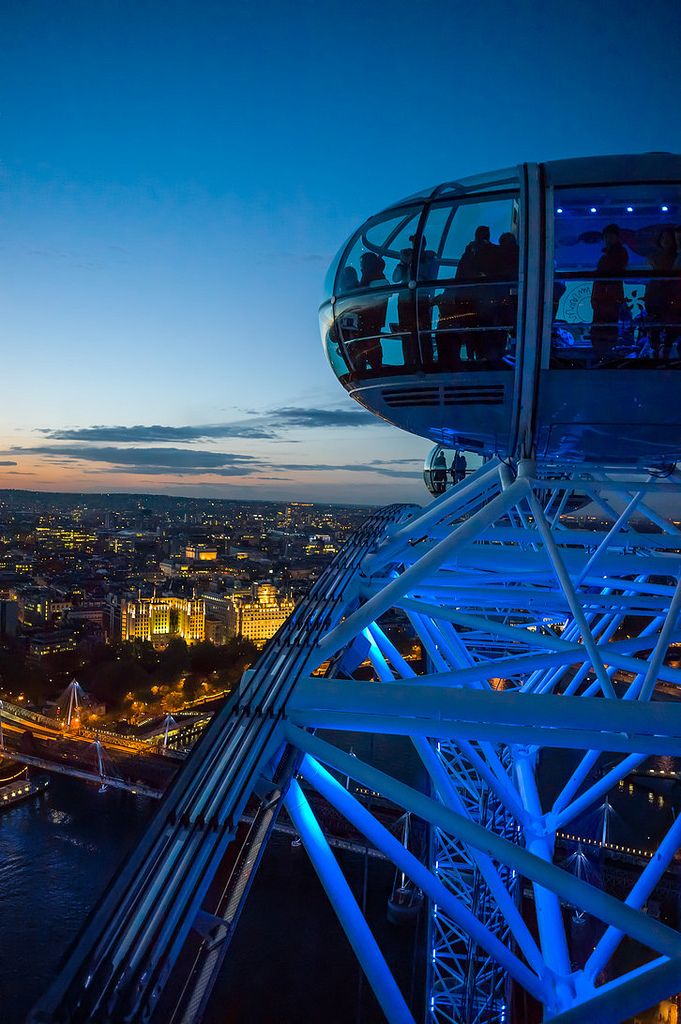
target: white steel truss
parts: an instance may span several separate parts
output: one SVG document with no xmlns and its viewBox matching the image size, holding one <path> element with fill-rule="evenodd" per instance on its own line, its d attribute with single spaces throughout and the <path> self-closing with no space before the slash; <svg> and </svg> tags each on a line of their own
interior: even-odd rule
<svg viewBox="0 0 681 1024">
<path fill-rule="evenodd" d="M 402 792 L 401 805 L 422 814 L 432 825 L 431 871 L 457 902 L 454 909 L 433 898 L 427 1015 L 434 1022 L 465 1024 L 509 1019 L 508 982 L 514 979 L 542 1004 L 546 1017 L 560 1022 L 593 1018 L 618 1021 L 681 988 L 681 974 L 670 966 L 681 953 L 681 936 L 643 913 L 643 906 L 679 846 L 681 827 L 673 824 L 623 903 L 569 871 L 556 856 L 556 839 L 651 755 L 681 755 L 681 707 L 674 704 L 681 672 L 665 663 L 670 646 L 681 641 L 681 532 L 668 515 L 681 491 L 680 476 L 637 478 L 630 472 L 579 468 L 568 474 L 535 473 L 534 465 L 494 462 L 399 525 L 365 559 L 353 585 L 352 601 L 342 621 L 321 638 L 318 653 L 323 660 L 365 638 L 362 650 L 373 666 L 375 683 L 302 678 L 287 705 L 288 738 L 310 758 L 358 777 L 364 766 L 348 764 L 326 745 L 313 748 L 301 729 L 331 728 L 411 735 L 445 815 Z M 424 649 L 428 671 L 419 675 L 395 648 L 381 622 L 398 612 L 407 616 Z M 574 959 L 567 907 L 602 921 L 594 951 L 584 963 Z M 650 949 L 649 960 L 615 977 L 609 967 L 617 947 L 628 936 Z M 397 800 L 394 784 L 369 769 L 361 781 Z M 547 765 L 560 778 L 548 805 L 542 793 L 541 775 Z M 518 902 L 519 877 L 531 883 L 531 898 Z M 580 517 L 569 513 L 591 501 Z"/>
<path fill-rule="evenodd" d="M 407 1005 L 349 888 L 297 775 L 312 787 L 419 887 L 432 906 L 426 1015 L 429 1024 L 503 1022 L 521 997 L 554 1024 L 619 1022 L 681 989 L 681 934 L 644 910 L 681 844 L 681 816 L 636 851 L 640 871 L 623 898 L 574 871 L 558 840 L 577 834 L 580 817 L 601 806 L 618 783 L 653 757 L 681 757 L 681 670 L 671 664 L 670 651 L 681 642 L 681 529 L 669 516 L 681 493 L 679 473 L 644 479 L 623 471 L 579 467 L 559 473 L 494 460 L 423 509 L 407 506 L 383 510 L 354 535 L 245 678 L 238 698 L 222 711 L 188 761 L 141 845 L 102 900 L 62 973 L 31 1016 L 31 1021 L 103 1022 L 148 1018 L 191 928 L 210 926 L 210 952 L 229 940 L 245 884 L 237 889 L 225 919 L 203 909 L 212 878 L 233 839 L 248 799 L 262 800 L 262 837 L 283 801 L 389 1022 L 423 1020 L 423 1010 Z M 328 741 L 325 730 L 409 736 L 427 772 L 431 792 L 423 792 Z M 430 864 L 420 863 L 345 785 L 348 776 L 430 825 Z M 395 624 L 409 622 L 424 657 L 416 660 L 397 639 Z M 571 921 L 575 914 L 594 930 L 588 954 L 577 949 Z M 591 848 L 613 854 L 602 832 Z M 191 1007 L 203 1005 L 200 991 L 189 999 Z"/>
</svg>

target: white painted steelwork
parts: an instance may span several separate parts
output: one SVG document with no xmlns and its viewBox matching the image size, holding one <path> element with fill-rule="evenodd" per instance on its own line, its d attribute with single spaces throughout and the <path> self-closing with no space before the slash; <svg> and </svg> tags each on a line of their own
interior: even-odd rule
<svg viewBox="0 0 681 1024">
<path fill-rule="evenodd" d="M 666 663 L 669 646 L 680 642 L 681 531 L 661 513 L 643 513 L 648 501 L 674 501 L 681 487 L 678 474 L 640 484 L 635 474 L 576 468 L 569 479 L 535 475 L 534 465 L 492 462 L 423 510 L 398 506 L 373 521 L 336 560 L 267 650 L 236 702 L 219 716 L 172 788 L 149 835 L 102 903 L 65 970 L 32 1020 L 112 1021 L 133 996 L 136 1012 L 152 1010 L 161 992 L 152 980 L 171 971 L 251 793 L 273 807 L 277 764 L 291 754 L 305 777 L 403 870 L 437 906 L 437 928 L 431 932 L 431 985 L 427 1015 L 432 1022 L 508 1019 L 508 979 L 543 1006 L 545 1019 L 617 1021 L 680 987 L 681 934 L 644 913 L 645 902 L 680 845 L 681 818 L 670 827 L 624 902 L 566 871 L 556 853 L 556 831 L 569 834 L 574 822 L 650 755 L 681 755 L 681 705 L 675 701 L 681 670 Z M 418 792 L 310 732 L 327 729 L 409 735 L 431 779 L 433 797 Z M 346 789 L 323 781 L 322 765 L 358 781 L 428 822 L 434 831 L 432 864 L 420 865 Z M 356 908 L 341 916 L 390 1021 L 406 1019 L 384 960 L 376 961 Z M 587 960 L 576 961 L 568 922 L 572 906 L 606 927 Z M 304 837 L 338 904 L 344 889 L 322 845 L 309 808 L 298 799 L 294 812 L 309 822 Z M 592 531 L 557 514 L 566 495 L 589 492 L 607 525 Z M 392 641 L 388 622 L 397 614 L 409 619 L 427 656 L 427 668 L 405 658 Z M 649 949 L 651 961 L 604 983 L 617 948 L 627 936 Z M 553 755 L 558 779 L 550 798 L 541 793 L 541 770 Z M 350 678 L 360 661 L 373 666 L 374 683 Z M 521 877 L 534 894 L 520 909 L 515 895 Z M 487 982 L 466 975 L 469 962 L 483 965 Z M 328 676 L 312 675 L 328 661 Z"/>
</svg>

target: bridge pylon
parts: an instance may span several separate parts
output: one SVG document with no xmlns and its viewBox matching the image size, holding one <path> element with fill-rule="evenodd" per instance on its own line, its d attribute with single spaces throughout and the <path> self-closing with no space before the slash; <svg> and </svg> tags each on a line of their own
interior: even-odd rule
<svg viewBox="0 0 681 1024">
<path fill-rule="evenodd" d="M 81 709 L 87 702 L 89 698 L 85 691 L 74 677 L 57 700 L 57 706 L 64 711 L 64 721 L 67 728 L 71 727 L 73 721 L 79 718 Z"/>
<path fill-rule="evenodd" d="M 177 724 L 175 719 L 169 712 L 165 717 L 163 725 L 164 726 L 164 730 L 162 746 L 164 750 L 167 749 L 170 730 L 174 728 Z"/>
</svg>

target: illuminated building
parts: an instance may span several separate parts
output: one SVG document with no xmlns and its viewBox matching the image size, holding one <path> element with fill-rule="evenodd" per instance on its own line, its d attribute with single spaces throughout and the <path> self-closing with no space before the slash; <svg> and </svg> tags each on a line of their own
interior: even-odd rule
<svg viewBox="0 0 681 1024">
<path fill-rule="evenodd" d="M 160 561 L 159 568 L 161 574 L 169 578 L 183 576 L 188 576 L 190 569 L 190 565 L 186 560 L 174 557 L 166 560 Z"/>
<path fill-rule="evenodd" d="M 19 551 L 11 550 L 0 556 L 0 573 L 6 573 L 14 575 L 30 575 L 33 570 L 34 559 L 30 554 Z"/>
<path fill-rule="evenodd" d="M 252 641 L 258 647 L 262 647 L 276 632 L 294 610 L 295 604 L 292 598 L 288 596 L 280 597 L 274 584 L 262 583 L 254 586 L 249 594 L 243 595 L 234 595 L 230 602 L 231 608 L 228 617 L 228 624 L 233 635 Z"/>
<path fill-rule="evenodd" d="M 125 529 L 118 532 L 109 538 L 109 544 L 113 549 L 115 554 L 132 554 L 140 548 L 154 547 L 158 539 L 157 534 L 151 531 L 145 530 Z"/>
<path fill-rule="evenodd" d="M 204 593 L 203 598 L 206 610 L 206 618 L 205 633 L 206 639 L 217 645 L 225 644 L 230 636 L 230 616 L 232 605 L 231 599 L 222 594 Z"/>
<path fill-rule="evenodd" d="M 208 593 L 204 593 L 203 598 L 206 610 L 206 614 L 208 618 L 227 624 L 231 606 L 231 602 L 230 598 L 222 594 Z"/>
<path fill-rule="evenodd" d="M 92 551 L 97 538 L 95 533 L 90 530 L 68 526 L 52 525 L 38 525 L 35 530 L 36 540 L 39 544 L 58 547 L 64 550 L 72 551 L 77 550 Z"/>
<path fill-rule="evenodd" d="M 66 618 L 69 625 L 83 623 L 87 623 L 97 628 L 103 632 L 107 630 L 109 623 L 109 615 L 106 606 L 102 601 L 97 603 L 85 604 L 68 610 L 66 614 Z"/>
<path fill-rule="evenodd" d="M 311 511 L 314 507 L 312 503 L 292 502 L 287 505 L 284 515 L 284 525 L 288 526 L 307 521 Z"/>
<path fill-rule="evenodd" d="M 310 536 L 305 547 L 305 553 L 308 555 L 332 555 L 337 553 L 338 547 L 334 544 L 330 535 L 326 534 L 315 534 Z"/>
<path fill-rule="evenodd" d="M 23 624 L 34 625 L 44 624 L 49 620 L 51 612 L 50 592 L 47 588 L 27 587 L 13 591 L 13 595 L 17 601 L 18 620 Z"/>
<path fill-rule="evenodd" d="M 121 640 L 143 639 L 161 645 L 176 637 L 180 637 L 190 644 L 204 640 L 205 636 L 205 604 L 202 598 L 187 598 L 171 595 L 154 596 L 130 600 L 124 598 L 121 603 Z"/>
<path fill-rule="evenodd" d="M 28 647 L 29 657 L 37 659 L 47 655 L 67 653 L 76 649 L 77 639 L 72 633 L 62 630 L 62 631 L 34 633 L 30 639 Z"/>
<path fill-rule="evenodd" d="M 213 561 L 217 560 L 218 553 L 217 548 L 203 544 L 188 544 L 185 549 L 185 558 L 196 561 Z"/>
</svg>

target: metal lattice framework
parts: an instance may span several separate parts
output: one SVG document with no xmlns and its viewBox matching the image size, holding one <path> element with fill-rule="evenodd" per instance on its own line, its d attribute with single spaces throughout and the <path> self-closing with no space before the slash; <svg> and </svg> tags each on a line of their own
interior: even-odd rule
<svg viewBox="0 0 681 1024">
<path fill-rule="evenodd" d="M 441 908 L 432 904 L 430 918 L 428 985 L 430 1018 L 437 1022 L 464 1021 L 476 1024 L 507 1019 L 509 1005 L 509 977 L 500 964 L 473 941 L 468 933 Z M 501 907 L 510 905 L 504 893 L 498 901 L 487 883 L 492 866 L 488 859 L 483 872 L 479 854 L 475 854 L 455 836 L 436 827 L 431 830 L 430 868 L 442 882 L 498 940 L 508 946 L 512 939 L 509 924 Z M 453 742 L 437 742 L 436 747 L 441 761 L 459 798 L 462 810 L 471 820 L 512 842 L 517 838 L 517 825 L 513 817 Z M 500 886 L 508 891 L 511 905 L 518 902 L 518 874 L 502 864 L 498 871 Z M 501 748 L 500 764 L 511 768 L 507 748 Z"/>
<path fill-rule="evenodd" d="M 389 1022 L 413 1021 L 421 1012 L 407 1006 L 327 842 L 297 775 L 326 799 L 423 891 L 431 907 L 426 1020 L 435 1024 L 509 1020 L 509 992 L 524 990 L 555 1023 L 620 1021 L 681 989 L 681 934 L 645 913 L 644 906 L 681 845 L 681 816 L 668 828 L 624 901 L 580 877 L 556 856 L 556 838 L 650 756 L 681 756 L 681 705 L 675 701 L 681 671 L 665 663 L 670 646 L 681 641 L 681 532 L 663 512 L 679 500 L 681 478 L 675 471 L 664 478 L 577 467 L 561 474 L 492 461 L 425 508 L 393 507 L 378 514 L 352 538 L 244 680 L 239 698 L 219 716 L 185 766 L 142 844 L 100 904 L 58 980 L 34 1012 L 33 1021 L 120 1021 L 151 1014 L 192 928 L 206 937 L 176 1021 L 198 1020 L 278 808 L 284 803 Z M 408 736 L 428 773 L 432 792 L 426 793 L 344 751 L 318 733 L 327 729 Z M 421 864 L 347 788 L 338 778 L 348 776 L 429 823 L 431 863 Z M 261 805 L 222 904 L 207 907 L 209 884 L 226 855 L 247 802 L 256 793 Z M 582 959 L 571 946 L 570 907 L 598 923 L 593 951 Z M 395 644 L 390 622 L 407 617 L 426 657 L 414 664 Z M 649 952 L 620 974 L 611 964 L 620 943 L 631 940 Z M 586 497 L 606 526 L 589 529 L 567 513 Z M 542 769 L 549 763 L 556 781 L 549 798 L 543 790 Z M 373 669 L 373 681 L 356 678 L 359 665 Z"/>
</svg>

